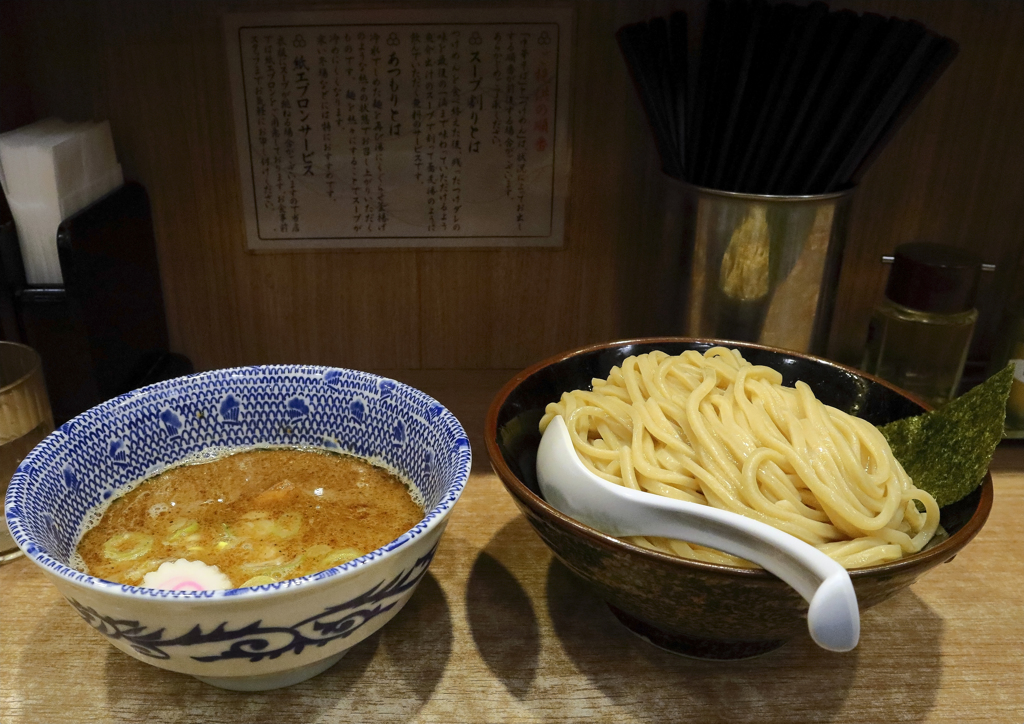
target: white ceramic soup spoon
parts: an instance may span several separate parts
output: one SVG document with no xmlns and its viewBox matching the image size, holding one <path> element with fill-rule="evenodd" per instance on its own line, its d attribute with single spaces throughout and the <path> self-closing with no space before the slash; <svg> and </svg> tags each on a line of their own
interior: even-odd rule
<svg viewBox="0 0 1024 724">
<path fill-rule="evenodd" d="M 809 602 L 808 626 L 811 637 L 820 647 L 834 651 L 850 651 L 859 640 L 860 624 L 856 595 L 847 570 L 818 549 L 783 531 L 736 513 L 627 488 L 604 480 L 587 469 L 577 455 L 563 417 L 556 415 L 543 434 L 537 457 L 537 476 L 541 492 L 548 503 L 566 515 L 610 536 L 658 536 L 681 540 L 721 550 L 758 564 L 790 585 Z"/>
</svg>

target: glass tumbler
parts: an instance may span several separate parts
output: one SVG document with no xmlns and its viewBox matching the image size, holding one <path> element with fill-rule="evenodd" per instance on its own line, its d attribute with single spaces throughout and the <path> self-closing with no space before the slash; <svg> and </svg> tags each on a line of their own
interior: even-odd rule
<svg viewBox="0 0 1024 724">
<path fill-rule="evenodd" d="M 5 498 L 9 483 L 18 466 L 31 449 L 53 430 L 53 419 L 43 376 L 41 359 L 33 349 L 24 345 L 8 342 L 0 342 L 0 483 Z M 21 552 L 9 532 L 5 518 L 0 527 L 0 563 L 6 563 L 20 556 Z"/>
</svg>

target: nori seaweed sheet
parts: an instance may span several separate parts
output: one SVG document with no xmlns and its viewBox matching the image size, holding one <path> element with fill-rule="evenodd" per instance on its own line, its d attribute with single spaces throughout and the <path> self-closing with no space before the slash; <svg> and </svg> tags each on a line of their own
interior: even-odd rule
<svg viewBox="0 0 1024 724">
<path fill-rule="evenodd" d="M 1003 436 L 1006 404 L 1013 377 L 1013 366 L 1009 365 L 985 382 L 939 408 L 921 415 L 892 422 L 879 428 L 891 447 L 894 455 L 917 486 L 930 493 L 941 507 L 958 501 L 974 490 L 983 480 L 996 447 Z"/>
</svg>

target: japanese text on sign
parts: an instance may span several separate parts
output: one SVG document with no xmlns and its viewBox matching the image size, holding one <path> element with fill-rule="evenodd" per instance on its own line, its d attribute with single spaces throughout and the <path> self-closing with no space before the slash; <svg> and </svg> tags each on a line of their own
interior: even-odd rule
<svg viewBox="0 0 1024 724">
<path fill-rule="evenodd" d="M 227 16 L 226 24 L 242 185 L 246 202 L 247 238 L 250 249 L 291 249 L 337 247 L 561 246 L 569 157 L 567 103 L 570 11 L 534 9 L 517 14 L 515 23 L 503 18 L 509 11 L 476 10 L 468 22 L 438 22 L 437 13 L 417 10 L 387 12 L 388 23 L 345 12 Z"/>
</svg>

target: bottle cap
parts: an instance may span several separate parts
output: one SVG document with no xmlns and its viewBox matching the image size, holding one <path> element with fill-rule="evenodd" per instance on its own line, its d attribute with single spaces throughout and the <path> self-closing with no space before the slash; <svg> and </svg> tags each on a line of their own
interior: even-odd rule
<svg viewBox="0 0 1024 724">
<path fill-rule="evenodd" d="M 973 307 L 979 284 L 982 263 L 980 257 L 970 251 L 942 244 L 926 242 L 915 242 L 900 245 L 895 250 L 893 267 L 890 273 L 885 293 L 886 297 L 896 303 L 919 311 L 950 314 L 967 311 Z"/>
</svg>

